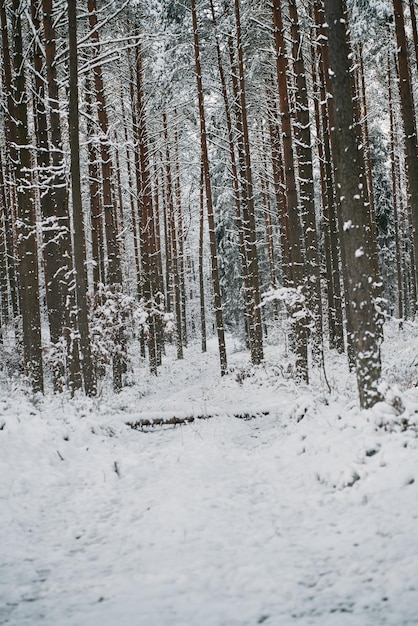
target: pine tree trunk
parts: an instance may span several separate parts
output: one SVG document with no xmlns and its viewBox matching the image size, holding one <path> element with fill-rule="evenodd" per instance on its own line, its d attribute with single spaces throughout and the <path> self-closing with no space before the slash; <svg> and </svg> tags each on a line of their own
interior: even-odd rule
<svg viewBox="0 0 418 626">
<path fill-rule="evenodd" d="M 43 373 L 41 333 L 38 252 L 35 205 L 33 190 L 31 170 L 31 158 L 29 144 L 27 93 L 24 66 L 23 47 L 21 25 L 20 0 L 13 0 L 12 4 L 13 14 L 13 31 L 14 47 L 13 54 L 15 113 L 16 135 L 16 155 L 17 159 L 14 164 L 16 175 L 18 216 L 19 221 L 18 236 L 18 262 L 20 283 L 21 310 L 23 326 L 23 343 L 25 371 L 34 392 L 43 392 Z"/>
<path fill-rule="evenodd" d="M 171 273 L 173 284 L 174 306 L 176 321 L 176 336 L 177 358 L 182 360 L 184 356 L 183 349 L 182 330 L 180 280 L 179 273 L 178 244 L 177 228 L 176 224 L 174 208 L 174 196 L 171 167 L 171 158 L 169 146 L 169 141 L 167 117 L 164 112 L 163 117 L 164 132 L 166 147 L 166 156 L 167 208 L 167 223 L 169 236 L 169 240 L 168 244 L 171 250 Z"/>
<path fill-rule="evenodd" d="M 414 53 L 417 70 L 418 70 L 418 38 L 417 23 L 415 7 L 415 0 L 409 0 L 409 5 L 411 21 L 411 25 L 413 37 L 414 49 Z"/>
<path fill-rule="evenodd" d="M 289 277 L 289 272 L 288 263 L 290 258 L 289 245 L 290 234 L 289 233 L 289 220 L 285 190 L 283 158 L 281 148 L 281 125 L 277 108 L 276 97 L 276 91 L 278 94 L 278 90 L 272 77 L 270 83 L 266 87 L 268 117 L 273 177 L 276 207 L 280 230 L 281 269 L 283 278 L 283 283 L 288 285 Z"/>
<path fill-rule="evenodd" d="M 344 248 L 341 244 L 342 230 L 341 209 L 337 192 L 337 184 L 335 169 L 335 129 L 336 125 L 334 101 L 332 97 L 331 74 L 329 59 L 328 42 L 324 25 L 325 21 L 323 3 L 315 0 L 314 5 L 315 23 L 318 30 L 318 42 L 320 50 L 320 75 L 322 116 L 324 131 L 324 145 L 326 149 L 325 162 L 329 200 L 326 206 L 329 213 L 328 218 L 332 256 L 332 276 L 335 299 L 335 315 L 337 334 L 337 349 L 342 352 L 344 348 L 342 304 L 344 298 L 344 309 L 345 315 L 348 362 L 351 370 L 355 370 L 355 359 L 352 344 L 352 330 L 351 311 L 347 301 L 347 286 L 348 282 L 346 261 L 344 257 Z M 341 288 L 341 282 L 343 286 L 343 292 Z"/>
<path fill-rule="evenodd" d="M 51 174 L 47 116 L 45 104 L 45 82 L 43 76 L 43 56 L 40 44 L 40 21 L 39 17 L 40 5 L 39 0 L 31 0 L 31 14 L 33 26 L 37 36 L 34 40 L 34 105 L 35 129 L 37 148 L 36 156 L 40 191 L 40 201 L 43 224 L 43 254 L 45 274 L 46 298 L 51 341 L 55 344 L 61 338 L 65 321 L 65 299 L 63 300 L 60 293 L 64 282 L 64 276 L 61 275 L 62 259 L 59 249 L 59 226 L 49 179 Z"/>
<path fill-rule="evenodd" d="M 199 290 L 200 300 L 201 344 L 202 353 L 207 351 L 206 323 L 205 304 L 204 264 L 204 175 L 203 164 L 201 161 L 201 172 L 199 192 L 200 219 L 199 236 Z"/>
<path fill-rule="evenodd" d="M 270 283 L 272 287 L 275 287 L 277 282 L 276 278 L 274 244 L 273 230 L 272 211 L 270 196 L 270 187 L 267 172 L 267 164 L 265 156 L 266 155 L 264 134 L 262 131 L 261 138 L 261 167 L 259 175 L 263 205 L 263 210 L 265 226 L 267 255 L 269 263 L 269 269 Z"/>
<path fill-rule="evenodd" d="M 58 79 L 57 74 L 56 33 L 54 23 L 52 0 L 42 0 L 42 16 L 44 35 L 45 59 L 48 93 L 47 101 L 49 114 L 52 203 L 55 213 L 57 242 L 53 244 L 53 249 L 49 250 L 51 255 L 55 253 L 60 260 L 61 266 L 54 279 L 58 286 L 53 285 L 53 289 L 58 295 L 64 334 L 67 346 L 67 359 L 69 364 L 70 386 L 74 388 L 82 386 L 78 348 L 74 346 L 72 339 L 77 322 L 74 282 L 75 281 L 71 233 L 67 171 L 63 148 Z"/>
<path fill-rule="evenodd" d="M 187 305 L 186 298 L 184 250 L 184 236 L 183 215 L 180 174 L 179 151 L 179 140 L 177 126 L 177 120 L 174 126 L 174 155 L 175 185 L 176 210 L 178 225 L 178 241 L 179 261 L 178 265 L 179 269 L 180 292 L 181 302 L 182 337 L 183 345 L 187 347 L 187 322 L 186 313 Z M 175 109 L 174 114 L 177 119 L 177 113 Z"/>
<path fill-rule="evenodd" d="M 402 0 L 393 0 L 397 46 L 397 53 L 399 68 L 399 87 L 401 103 L 401 108 L 406 150 L 405 156 L 408 190 L 408 204 L 413 210 L 412 217 L 413 235 L 415 258 L 415 266 L 413 270 L 415 274 L 415 282 L 418 283 L 418 267 L 416 261 L 416 256 L 418 253 L 418 151 L 415 109 L 413 99 L 413 90 L 410 71 L 410 62 L 405 30 L 405 24 Z"/>
<path fill-rule="evenodd" d="M 356 116 L 352 99 L 350 51 L 347 41 L 347 23 L 342 0 L 324 0 L 325 16 L 328 27 L 328 40 L 330 60 L 332 93 L 335 105 L 335 120 L 336 124 L 335 143 L 336 174 L 339 187 L 342 223 L 343 223 L 342 242 L 347 269 L 348 282 L 347 286 L 348 304 L 351 310 L 353 334 L 353 344 L 355 352 L 357 381 L 361 406 L 368 409 L 379 399 L 378 384 L 381 373 L 378 317 L 373 301 L 373 283 L 379 283 L 379 277 L 374 274 L 374 257 L 376 253 L 376 242 L 370 235 L 370 225 L 369 210 L 364 193 L 364 188 L 359 182 L 362 177 L 362 165 L 357 145 Z"/>
<path fill-rule="evenodd" d="M 209 237 L 211 256 L 212 279 L 214 295 L 214 304 L 219 352 L 221 375 L 227 374 L 227 360 L 224 330 L 220 283 L 219 278 L 215 229 L 215 220 L 213 207 L 211 182 L 209 168 L 209 159 L 207 143 L 206 124 L 200 55 L 198 29 L 195 0 L 191 0 L 192 20 L 194 39 L 195 68 L 196 74 L 200 129 L 201 151 L 204 173 L 206 203 L 209 231 Z"/>
<path fill-rule="evenodd" d="M 299 290 L 303 288 L 305 281 L 304 263 L 302 245 L 302 233 L 298 198 L 295 174 L 295 159 L 293 145 L 293 136 L 291 124 L 287 78 L 289 70 L 287 61 L 281 5 L 280 0 L 273 0 L 273 14 L 274 36 L 276 55 L 276 67 L 279 92 L 282 134 L 283 140 L 284 170 L 286 193 L 286 204 L 289 223 L 289 272 L 287 286 Z M 307 341 L 306 320 L 301 317 L 299 308 L 300 304 L 288 306 L 290 316 L 292 321 L 293 341 L 296 359 L 296 377 L 308 382 Z"/>
<path fill-rule="evenodd" d="M 9 300 L 8 277 L 7 238 L 6 240 L 7 226 L 6 217 L 7 207 L 7 203 L 3 170 L 3 160 L 1 150 L 0 153 L 0 287 L 1 309 L 1 327 L 7 325 L 9 318 Z M 3 338 L 3 332 L 0 330 L 0 342 Z"/>
<path fill-rule="evenodd" d="M 157 363 L 155 333 L 155 307 L 154 298 L 156 291 L 156 286 L 153 280 L 154 275 L 153 268 L 153 256 L 155 256 L 155 244 L 153 200 L 146 122 L 146 115 L 143 92 L 142 59 L 141 45 L 137 44 L 137 115 L 138 121 L 136 138 L 139 152 L 140 176 L 141 186 L 138 191 L 140 216 L 140 242 L 141 264 L 142 271 L 141 276 L 141 291 L 148 314 L 149 326 L 147 341 L 148 345 L 150 370 L 152 374 L 157 375 Z"/>
<path fill-rule="evenodd" d="M 237 163 L 235 153 L 235 141 L 233 128 L 231 107 L 229 98 L 225 73 L 222 61 L 221 49 L 213 0 L 210 0 L 211 14 L 215 32 L 215 39 L 217 55 L 218 70 L 221 83 L 222 96 L 224 102 L 225 116 L 227 128 L 228 145 L 230 160 L 232 189 L 235 211 L 235 222 L 238 235 L 239 249 L 239 255 L 241 266 L 241 272 L 244 285 L 244 289 L 246 296 L 250 291 L 248 265 L 244 237 L 244 230 L 242 224 L 242 217 L 238 174 Z M 251 317 L 251 305 L 246 297 L 246 310 L 245 317 L 249 320 Z M 234 87 L 234 94 L 238 91 L 235 71 L 232 69 L 232 76 Z"/>
<path fill-rule="evenodd" d="M 92 109 L 90 82 L 86 81 L 85 93 L 86 111 L 87 146 L 88 156 L 89 187 L 90 201 L 91 237 L 91 250 L 93 265 L 93 288 L 96 293 L 99 283 L 105 284 L 104 249 L 103 222 L 102 217 L 103 213 L 102 200 L 100 189 L 101 189 L 100 173 L 98 163 L 98 155 L 97 148 L 94 143 L 93 108 Z"/>
<path fill-rule="evenodd" d="M 242 220 L 248 267 L 249 303 L 251 314 L 250 326 L 251 330 L 250 345 L 252 363 L 256 365 L 260 364 L 264 358 L 263 349 L 262 319 L 261 314 L 259 276 L 257 249 L 257 238 L 255 217 L 254 194 L 247 111 L 241 27 L 240 10 L 240 0 L 234 0 L 236 29 L 238 69 L 238 80 L 239 88 L 237 102 L 237 110 L 241 123 L 242 135 L 239 131 L 238 143 L 242 143 L 240 165 L 241 190 Z"/>
<path fill-rule="evenodd" d="M 5 150 L 5 182 L 10 181 L 5 190 L 6 202 L 5 219 L 7 255 L 9 260 L 8 267 L 8 274 L 11 296 L 13 316 L 15 321 L 20 312 L 17 257 L 17 251 L 13 234 L 15 230 L 16 204 L 14 178 L 15 174 L 15 164 L 17 160 L 16 149 L 17 138 L 16 133 L 16 125 L 14 121 L 16 117 L 15 102 L 12 89 L 12 62 L 10 56 L 5 0 L 0 0 L 0 15 L 2 36 L 3 86 L 7 101 L 7 108 L 4 122 L 6 143 Z"/>
<path fill-rule="evenodd" d="M 307 303 L 313 317 L 314 326 L 313 331 L 313 361 L 317 363 L 322 362 L 322 352 L 323 330 L 321 293 L 318 237 L 317 230 L 315 207 L 315 200 L 310 111 L 305 66 L 302 48 L 302 37 L 300 29 L 296 0 L 288 0 L 291 27 L 293 70 L 295 75 L 296 89 L 295 142 L 298 161 L 299 187 L 299 201 L 304 231 L 304 238 L 307 269 L 306 291 Z"/>
<path fill-rule="evenodd" d="M 93 45 L 93 51 L 95 62 L 93 71 L 98 114 L 98 119 L 101 132 L 100 142 L 102 177 L 103 203 L 104 220 L 108 262 L 108 284 L 122 284 L 122 276 L 120 255 L 117 238 L 116 221 L 116 210 L 112 191 L 113 169 L 110 149 L 109 126 L 105 97 L 102 69 L 97 59 L 100 55 L 100 47 L 96 4 L 96 0 L 88 0 L 90 35 Z"/>
<path fill-rule="evenodd" d="M 68 2 L 69 44 L 69 130 L 71 157 L 71 177 L 73 222 L 74 264 L 76 277 L 75 284 L 80 353 L 85 394 L 93 397 L 96 393 L 96 383 L 91 355 L 89 331 L 87 296 L 86 249 L 85 243 L 84 220 L 81 191 L 80 159 L 79 119 L 78 96 L 78 64 L 76 3 Z"/>
<path fill-rule="evenodd" d="M 396 269 L 397 279 L 397 299 L 398 309 L 397 314 L 399 321 L 400 328 L 402 327 L 404 314 L 404 304 L 402 274 L 402 263 L 403 253 L 401 241 L 399 212 L 398 208 L 399 204 L 397 179 L 398 179 L 395 155 L 395 132 L 394 109 L 392 83 L 392 76 L 390 60 L 391 54 L 389 51 L 388 56 L 388 99 L 390 122 L 390 159 L 391 167 L 392 189 L 393 214 L 394 218 L 395 242 Z"/>
<path fill-rule="evenodd" d="M 323 46 L 318 40 L 314 48 L 314 57 L 317 63 L 313 63 L 314 80 L 317 85 L 317 95 L 315 103 L 317 134 L 319 138 L 318 143 L 322 200 L 323 229 L 327 279 L 328 319 L 330 347 L 334 348 L 340 353 L 344 352 L 344 336 L 339 249 L 340 245 L 339 228 L 336 212 L 336 198 L 335 183 L 333 175 L 331 148 L 331 129 L 328 112 L 328 101 L 325 76 L 328 67 L 324 67 L 323 54 Z M 319 26 L 319 16 L 317 12 L 317 2 L 315 8 L 315 21 Z M 320 31 L 321 43 L 323 39 Z"/>
</svg>

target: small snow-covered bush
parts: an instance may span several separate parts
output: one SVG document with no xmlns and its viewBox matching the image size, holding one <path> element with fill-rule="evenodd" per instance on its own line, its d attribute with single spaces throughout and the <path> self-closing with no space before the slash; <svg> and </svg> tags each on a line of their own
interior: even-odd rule
<svg viewBox="0 0 418 626">
<path fill-rule="evenodd" d="M 379 391 L 384 401 L 376 403 L 371 410 L 375 422 L 378 427 L 390 432 L 409 431 L 415 432 L 418 437 L 418 415 L 417 410 L 418 390 L 412 389 L 402 393 L 396 386 L 390 387 L 386 382 L 382 382 L 379 387 Z"/>
<path fill-rule="evenodd" d="M 148 312 L 143 301 L 137 301 L 134 297 L 124 294 L 120 285 L 107 285 L 99 284 L 97 292 L 91 306 L 89 319 L 92 357 L 96 365 L 97 375 L 103 376 L 108 365 L 116 359 L 126 364 L 128 358 L 127 351 L 127 342 L 129 335 L 134 333 L 135 329 L 147 332 L 148 326 Z"/>
</svg>

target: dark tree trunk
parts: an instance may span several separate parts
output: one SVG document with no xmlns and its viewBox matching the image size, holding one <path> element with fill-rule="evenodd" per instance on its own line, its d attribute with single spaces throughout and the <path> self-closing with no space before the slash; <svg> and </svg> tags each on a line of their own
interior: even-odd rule
<svg viewBox="0 0 418 626">
<path fill-rule="evenodd" d="M 201 153 L 203 162 L 207 211 L 211 257 L 212 277 L 214 296 L 214 305 L 217 331 L 219 351 L 221 375 L 227 374 L 227 360 L 224 331 L 223 317 L 221 295 L 218 268 L 217 251 L 215 231 L 215 221 L 212 197 L 212 192 L 209 168 L 209 159 L 207 143 L 206 124 L 200 55 L 198 29 L 195 0 L 191 0 L 192 18 L 194 41 L 195 68 L 196 72 L 198 102 L 200 125 Z"/>
<path fill-rule="evenodd" d="M 257 252 L 257 238 L 255 216 L 254 195 L 247 110 L 242 42 L 240 10 L 240 0 L 234 0 L 235 10 L 238 67 L 239 97 L 237 105 L 242 124 L 242 138 L 238 136 L 238 141 L 242 141 L 243 160 L 240 164 L 240 172 L 242 195 L 241 201 L 243 211 L 242 215 L 243 219 L 244 237 L 247 252 L 248 270 L 248 281 L 250 288 L 250 295 L 249 302 L 251 310 L 252 335 L 250 339 L 251 360 L 256 365 L 261 363 L 264 357 L 263 350 L 262 320 L 261 315 L 258 259 Z"/>
<path fill-rule="evenodd" d="M 201 172 L 199 192 L 200 219 L 199 238 L 199 286 L 200 302 L 201 342 L 202 352 L 207 352 L 206 322 L 205 305 L 205 292 L 204 269 L 204 178 L 203 163 L 201 163 Z"/>
<path fill-rule="evenodd" d="M 288 265 L 290 257 L 289 246 L 290 235 L 289 232 L 289 218 L 287 210 L 287 204 L 284 179 L 284 168 L 281 141 L 281 124 L 276 100 L 278 89 L 272 77 L 269 84 L 266 85 L 267 101 L 269 131 L 271 147 L 271 154 L 276 210 L 279 222 L 280 232 L 281 270 L 284 284 L 288 284 L 289 278 L 289 269 Z"/>
<path fill-rule="evenodd" d="M 96 10 L 96 0 L 88 0 L 89 21 L 95 64 L 93 69 L 99 124 L 101 132 L 100 142 L 102 177 L 104 222 L 108 260 L 108 284 L 122 284 L 121 261 L 117 238 L 116 221 L 116 209 L 112 191 L 113 169 L 110 147 L 109 126 L 101 64 L 97 59 L 100 55 L 100 47 L 97 15 Z"/>
<path fill-rule="evenodd" d="M 93 120 L 93 111 L 91 97 L 90 82 L 86 81 L 85 93 L 86 109 L 86 115 L 88 163 L 91 224 L 91 250 L 93 265 L 93 288 L 95 293 L 100 283 L 105 285 L 104 247 L 103 222 L 102 216 L 103 212 L 101 190 L 100 170 L 98 162 L 98 152 L 94 140 L 95 136 Z"/>
<path fill-rule="evenodd" d="M 413 36 L 414 50 L 415 62 L 418 71 L 418 38 L 417 23 L 415 7 L 415 0 L 409 0 L 409 4 L 411 21 L 412 32 Z"/>
<path fill-rule="evenodd" d="M 227 83 L 223 64 L 215 11 L 214 9 L 213 0 L 210 0 L 212 19 L 214 26 L 218 68 L 221 85 L 222 95 L 224 103 L 227 132 L 231 169 L 232 189 L 235 211 L 235 219 L 238 236 L 239 246 L 239 254 L 241 265 L 241 271 L 244 284 L 244 288 L 246 295 L 250 290 L 248 272 L 248 265 L 244 237 L 244 232 L 242 224 L 242 219 L 238 173 L 237 164 L 235 153 L 235 142 L 232 119 L 232 114 L 230 102 L 228 94 Z M 238 92 L 237 79 L 233 68 L 231 68 L 233 76 L 234 92 Z M 250 303 L 247 302 L 246 316 L 249 320 L 251 316 Z"/>
<path fill-rule="evenodd" d="M 290 112 L 287 78 L 289 71 L 286 53 L 283 22 L 280 0 L 273 0 L 273 14 L 274 38 L 276 53 L 276 67 L 280 101 L 281 123 L 283 141 L 284 171 L 286 194 L 287 211 L 289 223 L 289 259 L 288 263 L 289 271 L 287 286 L 299 290 L 303 289 L 305 281 L 301 220 L 295 174 L 295 158 L 293 146 L 293 137 Z M 300 316 L 299 305 L 288 307 L 292 322 L 293 340 L 296 357 L 296 374 L 299 379 L 308 381 L 307 338 L 306 321 Z"/>
<path fill-rule="evenodd" d="M 416 256 L 418 253 L 418 151 L 415 109 L 413 99 L 413 90 L 410 71 L 410 62 L 405 30 L 405 24 L 402 0 L 393 0 L 399 72 L 399 87 L 401 103 L 401 110 L 406 148 L 405 159 L 408 189 L 408 204 L 411 208 L 412 212 L 413 238 L 414 242 L 415 262 L 415 268 L 413 268 L 415 273 L 416 282 L 418 282 Z"/>
<path fill-rule="evenodd" d="M 315 42 L 313 72 L 317 85 L 315 103 L 317 132 L 319 139 L 318 145 L 321 183 L 323 228 L 327 282 L 328 314 L 329 338 L 330 346 L 340 352 L 344 352 L 344 331 L 341 286 L 341 278 L 339 250 L 340 246 L 339 227 L 336 212 L 336 195 L 331 148 L 331 133 L 325 72 L 328 72 L 328 65 L 324 64 L 323 54 L 325 48 L 322 30 L 319 19 L 317 2 L 315 4 L 315 20 L 320 28 L 318 40 Z"/>
<path fill-rule="evenodd" d="M 167 210 L 167 228 L 169 235 L 168 242 L 171 252 L 171 273 L 173 285 L 174 305 L 176 320 L 176 327 L 177 331 L 176 336 L 177 358 L 182 360 L 184 355 L 183 350 L 181 310 L 180 278 L 179 273 L 178 242 L 178 236 L 174 208 L 174 194 L 171 167 L 171 158 L 169 146 L 169 141 L 167 117 L 164 112 L 163 118 L 164 132 L 166 147 L 166 156 Z"/>
<path fill-rule="evenodd" d="M 155 226 L 153 208 L 153 199 L 146 122 L 146 115 L 143 91 L 142 60 L 141 46 L 137 45 L 137 116 L 138 124 L 136 130 L 136 137 L 139 153 L 140 175 L 141 186 L 138 191 L 140 215 L 140 245 L 142 273 L 141 278 L 141 290 L 148 313 L 149 327 L 147 340 L 148 346 L 150 370 L 152 374 L 157 375 L 157 364 L 155 334 L 155 306 L 154 299 L 156 291 L 154 266 L 153 268 L 155 252 Z"/>
<path fill-rule="evenodd" d="M 310 111 L 305 66 L 302 49 L 302 37 L 300 29 L 296 0 L 288 0 L 291 26 L 293 69 L 295 74 L 296 90 L 295 141 L 298 160 L 299 188 L 299 201 L 304 231 L 307 278 L 305 287 L 308 306 L 312 314 L 314 323 L 312 352 L 314 362 L 321 362 L 323 334 L 322 323 L 322 312 L 318 239 L 315 209 L 315 192 L 314 187 L 312 145 Z"/>
<path fill-rule="evenodd" d="M 395 237 L 396 270 L 397 278 L 397 299 L 398 309 L 397 313 L 400 326 L 402 328 L 404 313 L 403 272 L 402 263 L 404 256 L 402 237 L 400 230 L 399 205 L 398 187 L 397 183 L 398 179 L 397 164 L 395 154 L 395 122 L 393 96 L 391 62 L 391 54 L 389 51 L 388 56 L 388 99 L 390 122 L 390 157 L 392 185 L 392 195 Z"/>
<path fill-rule="evenodd" d="M 361 162 L 357 144 L 356 117 L 352 100 L 350 51 L 347 40 L 347 23 L 342 0 L 324 0 L 325 15 L 328 26 L 328 32 L 332 93 L 335 107 L 335 120 L 336 124 L 335 143 L 336 174 L 339 187 L 342 223 L 343 223 L 342 242 L 347 268 L 347 296 L 352 318 L 352 336 L 356 362 L 356 369 L 360 403 L 363 408 L 371 407 L 379 398 L 377 387 L 381 372 L 378 317 L 373 300 L 373 283 L 378 283 L 379 279 L 374 272 L 374 257 L 376 253 L 376 243 L 371 236 L 370 229 L 369 206 L 365 201 L 364 188 L 360 183 L 364 166 Z"/>
<path fill-rule="evenodd" d="M 6 240 L 7 227 L 8 227 L 6 219 L 7 207 L 7 200 L 3 169 L 3 158 L 0 150 L 0 287 L 1 309 L 1 327 L 7 324 L 9 320 L 9 300 L 8 277 L 7 238 Z M 3 334 L 0 330 L 0 342 L 3 338 Z"/>
<path fill-rule="evenodd" d="M 20 0 L 13 0 L 12 6 L 13 12 L 13 31 L 14 47 L 13 54 L 15 113 L 16 135 L 16 161 L 14 165 L 16 176 L 18 217 L 19 221 L 18 236 L 18 262 L 20 281 L 21 310 L 23 325 L 23 343 L 25 371 L 35 392 L 43 392 L 43 373 L 39 289 L 38 246 L 37 241 L 35 203 L 33 192 L 31 169 L 31 158 L 29 144 L 27 93 L 25 76 L 22 38 Z"/>
<path fill-rule="evenodd" d="M 20 310 L 18 283 L 17 251 L 13 235 L 15 228 L 15 219 L 16 215 L 15 206 L 16 202 L 14 186 L 16 155 L 16 125 L 14 121 L 16 117 L 15 103 L 12 90 L 12 64 L 9 45 L 5 0 L 0 0 L 0 13 L 2 37 L 3 75 L 3 89 L 6 95 L 7 107 L 5 118 L 5 135 L 6 139 L 5 154 L 5 183 L 10 178 L 10 182 L 5 189 L 5 211 L 4 215 L 8 265 L 8 276 L 10 288 L 13 315 L 16 320 Z"/>
</svg>

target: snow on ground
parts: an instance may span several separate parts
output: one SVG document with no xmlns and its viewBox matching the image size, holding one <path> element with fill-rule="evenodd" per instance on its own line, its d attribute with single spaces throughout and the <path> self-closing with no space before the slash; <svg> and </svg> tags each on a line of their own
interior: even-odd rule
<svg viewBox="0 0 418 626">
<path fill-rule="evenodd" d="M 315 374 L 311 387 L 295 385 L 277 348 L 269 348 L 265 366 L 248 368 L 248 354 L 230 353 L 231 374 L 220 380 L 215 345 L 206 356 L 190 346 L 184 362 L 176 362 L 170 349 L 158 379 L 152 380 L 143 365 L 136 383 L 115 397 L 104 384 L 97 399 L 30 396 L 4 377 L 0 383 L 0 624 L 62 626 L 245 626 L 249 625 L 406 626 L 418 625 L 418 447 L 416 420 L 418 391 L 410 386 L 415 374 L 417 330 L 411 327 L 401 332 L 388 325 L 384 373 L 391 386 L 398 384 L 405 411 L 399 418 L 389 391 L 387 402 L 366 413 L 357 408 L 354 380 L 338 355 L 326 359 L 330 394 L 321 375 Z M 148 428 L 143 431 L 132 430 L 126 422 L 148 417 L 213 416 L 173 428 Z"/>
</svg>

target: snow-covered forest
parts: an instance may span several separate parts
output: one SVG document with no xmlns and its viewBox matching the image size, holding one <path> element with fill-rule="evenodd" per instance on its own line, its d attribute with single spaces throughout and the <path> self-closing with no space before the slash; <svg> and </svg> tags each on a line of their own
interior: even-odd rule
<svg viewBox="0 0 418 626">
<path fill-rule="evenodd" d="M 78 626 L 245 626 L 249 625 L 410 626 L 418 624 L 418 327 L 417 323 L 418 243 L 418 33 L 415 0 L 0 0 L 1 51 L 0 173 L 0 624 Z"/>
</svg>

